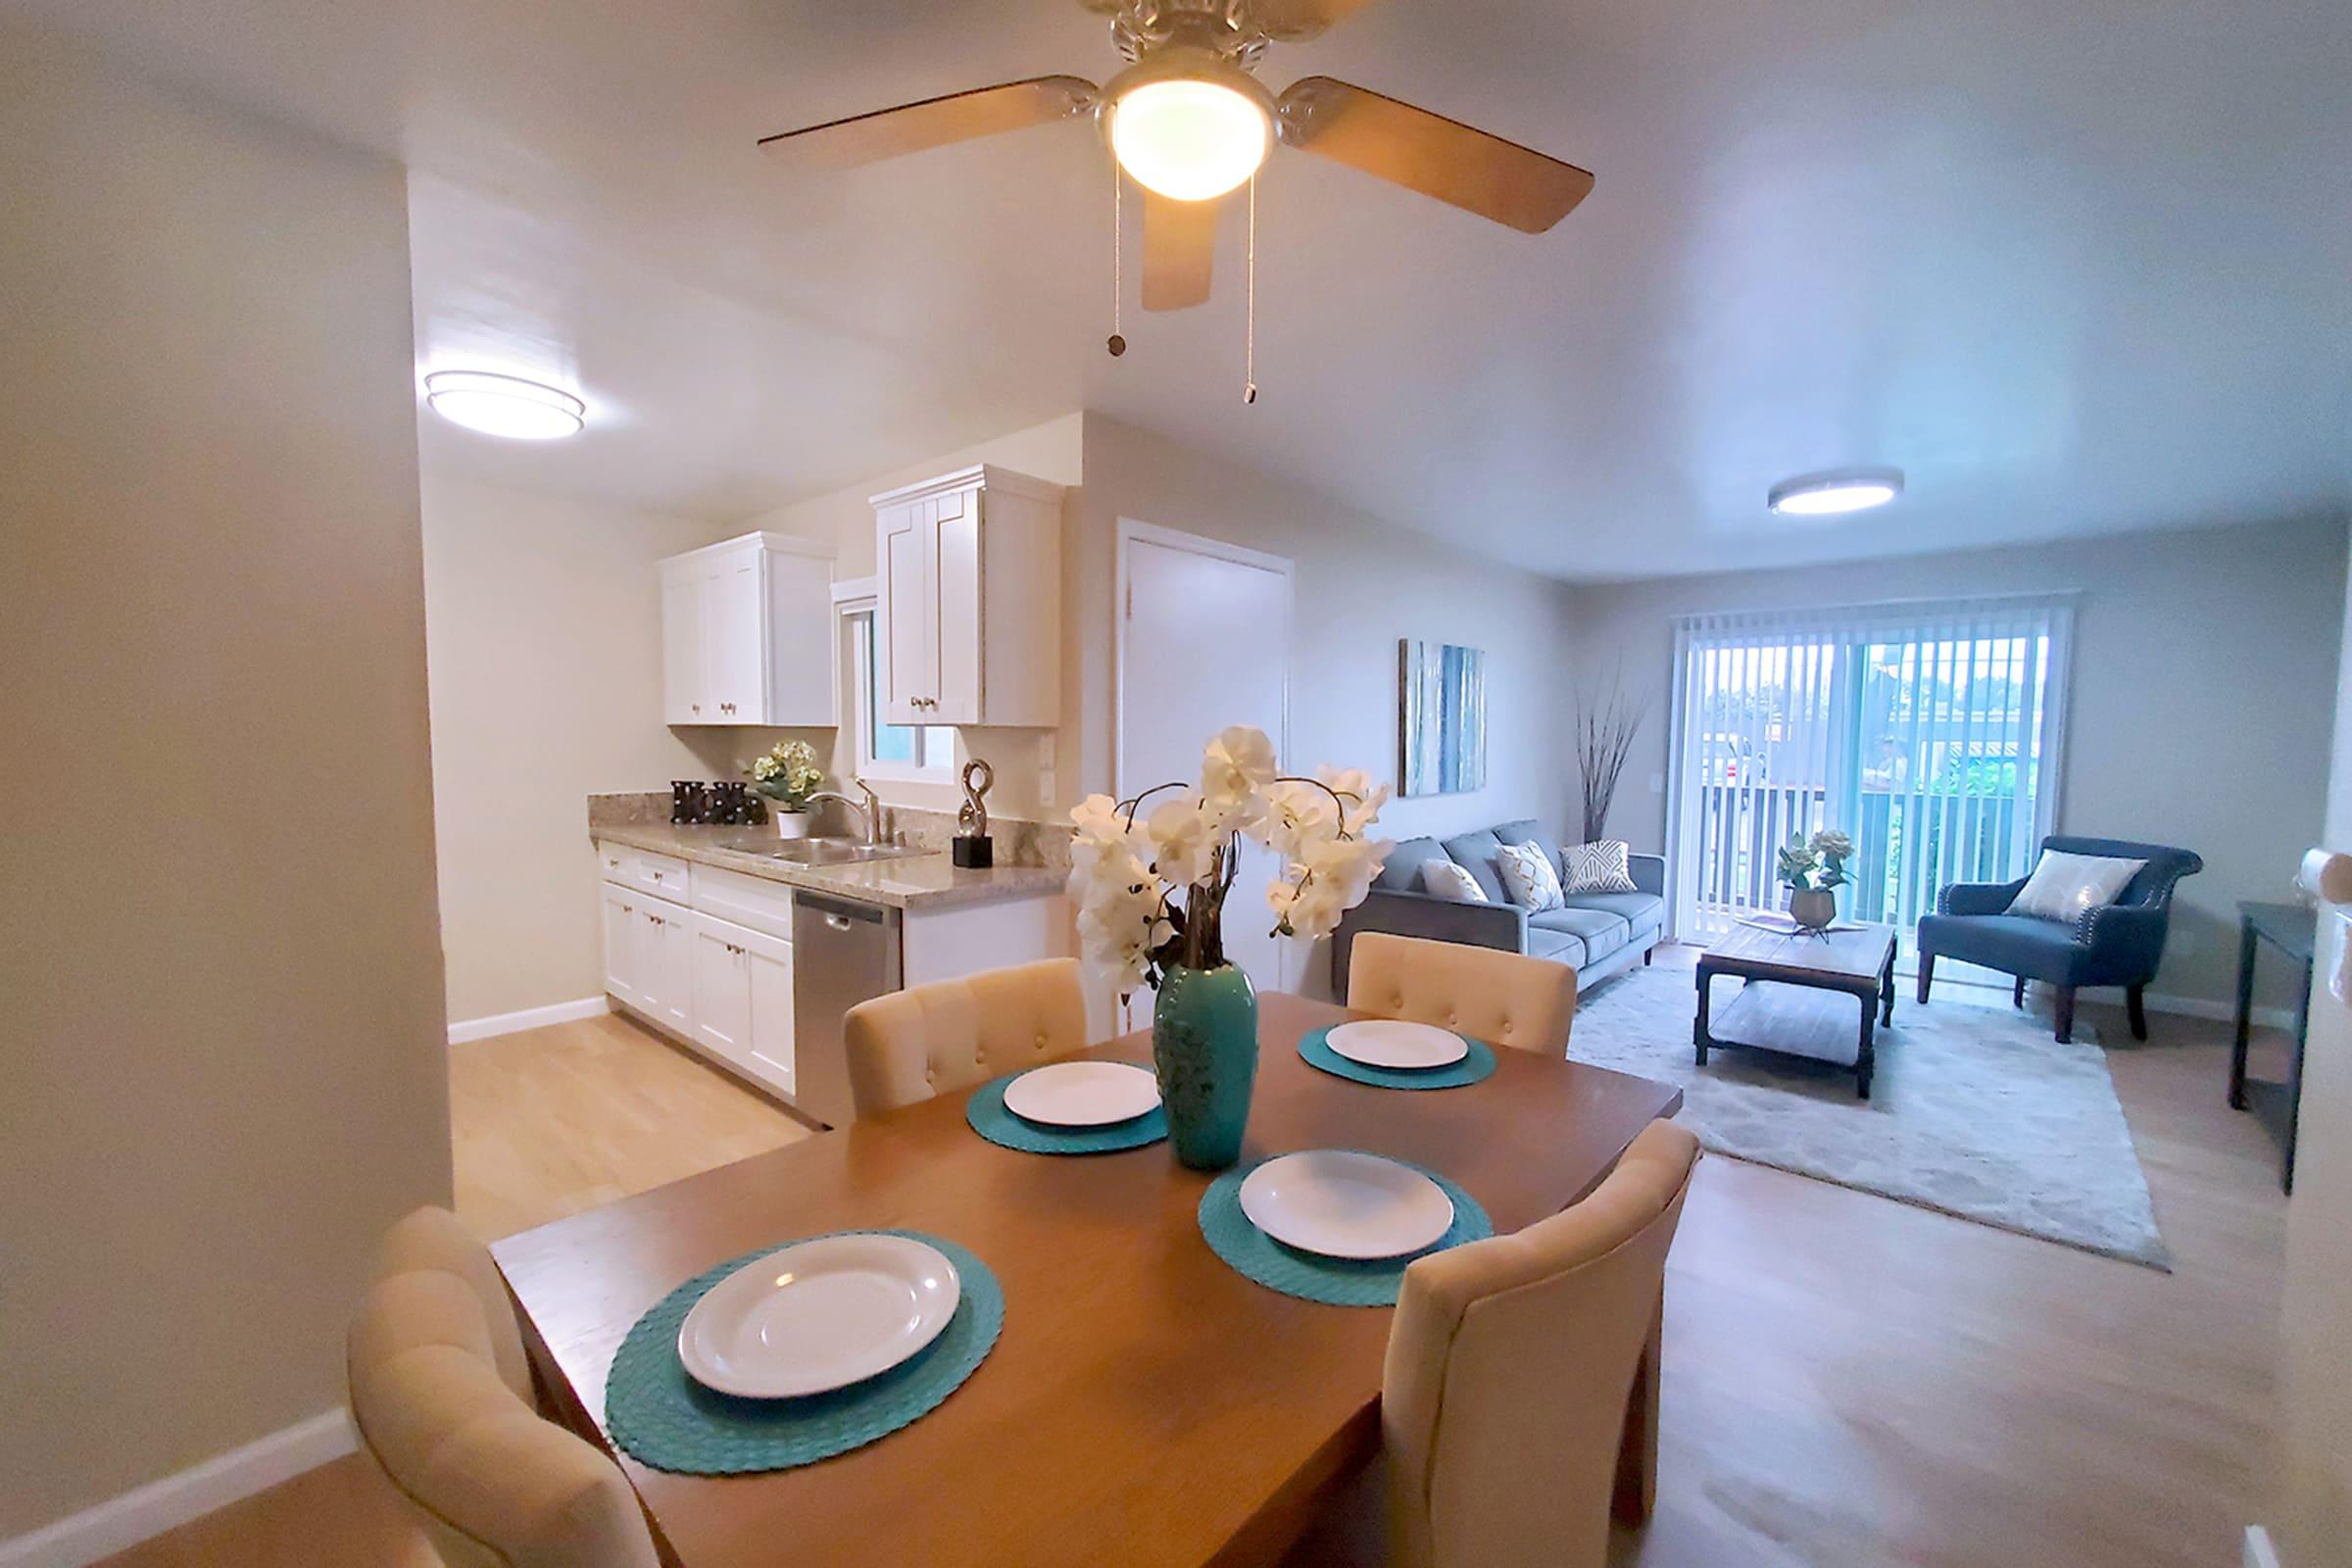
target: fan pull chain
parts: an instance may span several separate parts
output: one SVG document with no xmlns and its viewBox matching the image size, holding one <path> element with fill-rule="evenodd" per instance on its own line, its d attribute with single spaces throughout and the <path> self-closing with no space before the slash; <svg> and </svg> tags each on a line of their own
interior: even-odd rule
<svg viewBox="0 0 2352 1568">
<path fill-rule="evenodd" d="M 1122 246 L 1123 242 L 1123 182 L 1115 159 L 1110 166 L 1113 187 L 1113 290 L 1112 332 L 1106 342 L 1107 351 L 1112 358 L 1123 356 L 1127 346 L 1121 328 L 1121 314 L 1123 303 Z"/>
<path fill-rule="evenodd" d="M 1246 307 L 1245 405 L 1253 405 L 1257 397 L 1254 369 L 1255 276 L 1256 257 L 1256 192 L 1257 176 L 1253 173 L 1249 180 Z"/>
</svg>

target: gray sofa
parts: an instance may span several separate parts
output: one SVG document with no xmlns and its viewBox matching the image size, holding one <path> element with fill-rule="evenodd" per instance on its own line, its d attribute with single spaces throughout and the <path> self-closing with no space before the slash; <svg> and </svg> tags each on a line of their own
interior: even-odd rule
<svg viewBox="0 0 2352 1568">
<path fill-rule="evenodd" d="M 1495 863 L 1500 845 L 1536 842 L 1559 864 L 1559 844 L 1531 818 L 1446 839 L 1415 838 L 1397 842 L 1366 900 L 1344 916 L 1332 947 L 1335 995 L 1346 998 L 1352 939 L 1361 931 L 1378 931 L 1488 947 L 1557 960 L 1578 969 L 1580 986 L 1588 987 L 1648 957 L 1661 939 L 1664 911 L 1665 863 L 1662 857 L 1633 854 L 1628 864 L 1637 892 L 1568 895 L 1564 907 L 1533 913 L 1509 903 Z M 1432 860 L 1449 860 L 1466 868 L 1489 898 L 1484 904 L 1431 895 L 1425 890 L 1423 867 Z"/>
</svg>

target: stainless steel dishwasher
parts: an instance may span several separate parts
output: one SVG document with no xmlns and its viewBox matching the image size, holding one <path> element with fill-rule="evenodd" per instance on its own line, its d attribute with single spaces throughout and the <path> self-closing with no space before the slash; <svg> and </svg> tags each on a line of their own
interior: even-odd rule
<svg viewBox="0 0 2352 1568">
<path fill-rule="evenodd" d="M 853 1119 L 844 1038 L 844 1015 L 858 1003 L 902 988 L 901 913 L 899 909 L 794 890 L 793 956 L 795 1102 L 804 1111 L 832 1126 L 842 1126 Z"/>
</svg>

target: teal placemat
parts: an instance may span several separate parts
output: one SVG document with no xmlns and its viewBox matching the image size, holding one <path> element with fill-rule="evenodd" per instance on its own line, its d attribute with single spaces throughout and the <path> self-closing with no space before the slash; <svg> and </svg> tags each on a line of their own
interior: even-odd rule
<svg viewBox="0 0 2352 1568">
<path fill-rule="evenodd" d="M 944 1253 L 956 1267 L 961 1297 L 946 1330 L 917 1355 L 878 1376 L 829 1394 L 783 1399 L 745 1399 L 704 1388 L 686 1373 L 676 1349 L 679 1327 L 704 1294 L 741 1266 L 793 1243 L 783 1241 L 721 1263 L 676 1289 L 633 1326 L 613 1360 L 606 1390 L 606 1422 L 612 1440 L 635 1458 L 658 1469 L 690 1474 L 730 1474 L 787 1469 L 849 1451 L 905 1427 L 935 1408 L 970 1376 L 997 1342 L 1005 1301 L 993 1273 L 969 1250 L 935 1236 L 901 1230 L 831 1233 L 896 1235 L 923 1242 Z"/>
<path fill-rule="evenodd" d="M 1368 1065 L 1346 1058 L 1332 1050 L 1326 1040 L 1330 1027 L 1309 1030 L 1298 1042 L 1298 1053 L 1309 1065 L 1336 1076 L 1376 1087 L 1409 1090 L 1443 1089 L 1476 1083 L 1492 1075 L 1497 1064 L 1493 1050 L 1483 1043 L 1463 1036 L 1469 1051 L 1461 1060 L 1440 1068 L 1398 1069 Z"/>
<path fill-rule="evenodd" d="M 1202 1235 L 1216 1254 L 1246 1277 L 1287 1295 L 1334 1305 L 1382 1306 L 1395 1304 L 1405 1267 L 1415 1258 L 1493 1235 L 1493 1224 L 1481 1205 L 1463 1189 L 1440 1173 L 1406 1161 L 1398 1161 L 1431 1177 L 1446 1194 L 1454 1207 L 1454 1225 L 1436 1243 L 1419 1252 L 1389 1259 L 1367 1260 L 1335 1259 L 1294 1250 L 1259 1231 L 1245 1214 L 1240 1203 L 1240 1187 L 1260 1160 L 1218 1176 L 1204 1192 L 1198 1211 Z"/>
<path fill-rule="evenodd" d="M 983 1138 L 1004 1147 L 1033 1153 L 1073 1154 L 1107 1152 L 1133 1149 L 1158 1142 L 1168 1136 L 1164 1108 L 1156 1106 L 1141 1117 L 1103 1127 L 1077 1129 L 1048 1127 L 1024 1119 L 1008 1110 L 1004 1103 L 1005 1089 L 1019 1073 L 993 1080 L 974 1092 L 966 1102 L 966 1120 Z"/>
</svg>

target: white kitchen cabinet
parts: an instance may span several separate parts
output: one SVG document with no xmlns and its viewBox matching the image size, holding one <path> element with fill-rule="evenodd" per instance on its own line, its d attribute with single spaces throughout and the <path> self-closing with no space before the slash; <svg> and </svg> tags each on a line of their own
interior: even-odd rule
<svg viewBox="0 0 2352 1568">
<path fill-rule="evenodd" d="M 790 931 L 790 890 L 774 883 L 698 865 L 693 883 L 682 874 L 686 863 L 659 854 L 599 843 L 606 992 L 629 1011 L 688 1043 L 735 1072 L 781 1095 L 791 1096 L 795 1088 L 792 945 Z"/>
<path fill-rule="evenodd" d="M 664 721 L 672 725 L 829 726 L 838 723 L 830 547 L 774 533 L 758 531 L 661 562 Z"/>
<path fill-rule="evenodd" d="M 625 890 L 609 884 L 602 889 L 602 922 L 605 967 L 605 989 L 614 1000 L 635 1007 L 638 1002 L 637 914 L 635 897 Z"/>
<path fill-rule="evenodd" d="M 644 900 L 638 908 L 633 980 L 638 1009 L 673 1030 L 691 1034 L 693 1018 L 693 937 L 686 910 L 652 900 Z"/>
<path fill-rule="evenodd" d="M 695 932 L 693 1039 L 732 1067 L 789 1096 L 793 1091 L 792 944 L 750 929 L 697 914 Z"/>
<path fill-rule="evenodd" d="M 883 707 L 889 723 L 1052 728 L 1059 723 L 1061 487 L 984 464 L 876 496 L 877 622 L 881 630 Z"/>
<path fill-rule="evenodd" d="M 750 1054 L 752 1033 L 751 991 L 748 961 L 744 948 L 733 939 L 733 929 L 715 921 L 697 921 L 694 930 L 693 1008 L 692 1031 L 697 1040 L 723 1058 L 733 1060 Z"/>
</svg>

